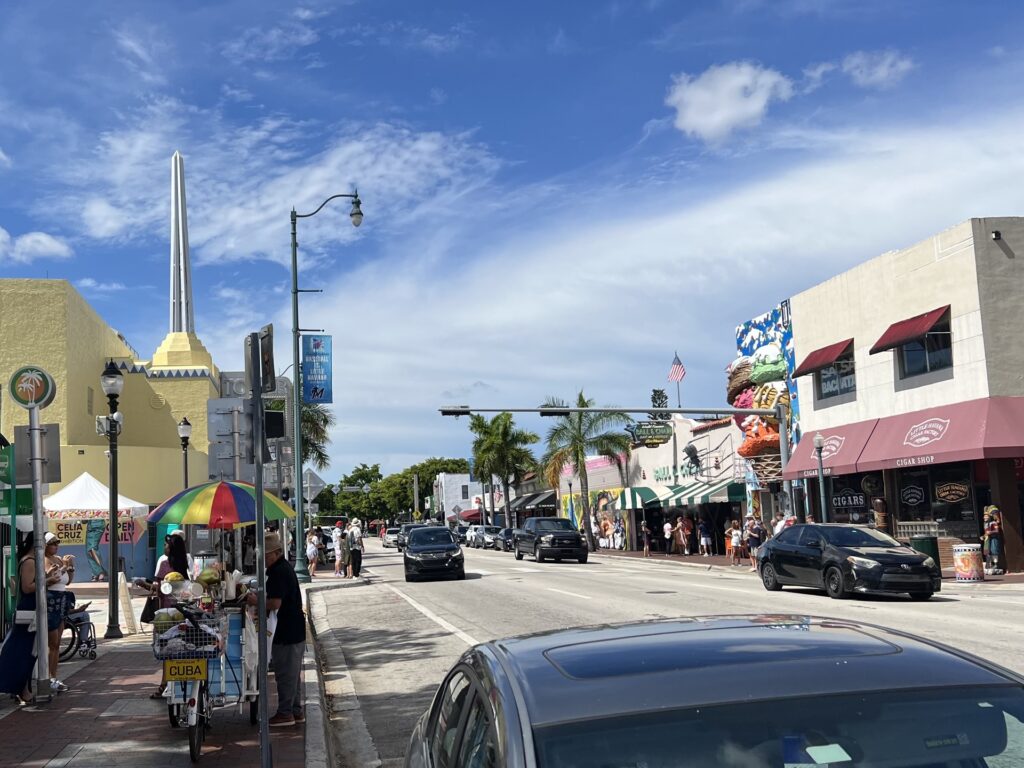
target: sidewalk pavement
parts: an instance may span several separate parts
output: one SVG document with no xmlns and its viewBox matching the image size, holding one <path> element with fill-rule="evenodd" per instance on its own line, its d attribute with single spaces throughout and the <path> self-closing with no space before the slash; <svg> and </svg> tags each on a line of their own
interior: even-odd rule
<svg viewBox="0 0 1024 768">
<path fill-rule="evenodd" d="M 647 558 L 650 562 L 669 563 L 680 566 L 701 568 L 705 570 L 712 569 L 748 574 L 757 579 L 757 574 L 750 571 L 749 559 L 743 558 L 740 568 L 732 565 L 732 559 L 721 554 L 705 557 L 698 555 L 683 556 L 652 552 L 651 557 Z M 986 577 L 984 582 L 959 582 L 967 586 L 980 586 L 990 584 L 1024 584 L 1024 573 L 1013 573 Z M 631 551 L 602 549 L 594 554 L 644 560 L 643 551 Z M 942 568 L 943 581 L 955 582 L 955 572 L 953 568 Z"/>
<path fill-rule="evenodd" d="M 148 632 L 128 636 L 120 640 L 103 640 L 107 601 L 97 599 L 89 609 L 98 631 L 98 657 L 94 662 L 78 660 L 60 664 L 58 675 L 71 689 L 47 702 L 20 708 L 6 699 L 0 701 L 0 765 L 33 768 L 114 768 L 118 766 L 148 768 L 190 765 L 187 728 L 171 728 L 164 701 L 148 699 L 160 683 L 160 662 L 153 657 Z M 311 643 L 307 642 L 304 669 L 307 724 L 270 730 L 274 768 L 296 768 L 326 764 L 318 676 Z M 202 749 L 202 766 L 258 766 L 260 761 L 258 727 L 250 725 L 248 704 L 239 709 L 237 705 L 215 708 L 212 728 Z M 272 713 L 276 703 L 276 692 L 272 673 L 269 692 Z M 93 590 L 77 590 L 80 603 L 84 594 Z"/>
</svg>

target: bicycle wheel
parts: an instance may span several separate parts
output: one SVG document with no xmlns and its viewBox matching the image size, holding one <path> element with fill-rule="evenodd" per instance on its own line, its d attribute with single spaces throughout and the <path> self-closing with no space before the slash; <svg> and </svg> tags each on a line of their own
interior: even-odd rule
<svg viewBox="0 0 1024 768">
<path fill-rule="evenodd" d="M 191 761 L 195 763 L 199 761 L 206 730 L 206 716 L 208 709 L 206 698 L 206 684 L 201 682 L 196 697 L 197 716 L 195 725 L 189 725 L 189 749 Z"/>
<path fill-rule="evenodd" d="M 61 635 L 60 642 L 59 661 L 66 661 L 73 658 L 79 648 L 80 642 L 80 636 L 78 624 L 69 623 L 65 622 L 63 634 Z"/>
</svg>

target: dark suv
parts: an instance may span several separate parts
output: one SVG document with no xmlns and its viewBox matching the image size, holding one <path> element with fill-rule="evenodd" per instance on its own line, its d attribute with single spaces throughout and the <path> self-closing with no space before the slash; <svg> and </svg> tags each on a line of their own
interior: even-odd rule
<svg viewBox="0 0 1024 768">
<path fill-rule="evenodd" d="M 521 528 L 514 531 L 514 550 L 516 559 L 521 560 L 525 554 L 532 554 L 537 562 L 542 562 L 547 556 L 559 561 L 564 558 L 575 559 L 582 564 L 587 562 L 588 550 L 582 537 L 568 519 L 553 517 L 534 517 L 526 520 Z"/>
</svg>

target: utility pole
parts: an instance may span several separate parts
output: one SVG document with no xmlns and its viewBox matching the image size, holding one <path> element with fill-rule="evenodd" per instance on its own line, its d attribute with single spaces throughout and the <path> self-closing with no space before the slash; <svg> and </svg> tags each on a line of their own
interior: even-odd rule
<svg viewBox="0 0 1024 768">
<path fill-rule="evenodd" d="M 418 473 L 414 473 L 413 478 L 414 502 L 414 519 L 419 519 L 420 509 L 419 488 Z"/>
</svg>

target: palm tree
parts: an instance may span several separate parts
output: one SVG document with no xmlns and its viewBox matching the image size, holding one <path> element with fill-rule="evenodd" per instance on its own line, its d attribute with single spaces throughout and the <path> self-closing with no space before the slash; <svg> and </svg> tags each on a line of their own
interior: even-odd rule
<svg viewBox="0 0 1024 768">
<path fill-rule="evenodd" d="M 511 413 L 503 411 L 490 420 L 478 414 L 471 415 L 470 429 L 475 436 L 472 447 L 474 463 L 481 478 L 497 476 L 501 481 L 504 497 L 506 526 L 518 527 L 510 518 L 510 484 L 519 484 L 525 474 L 536 467 L 536 459 L 526 446 L 539 442 L 538 434 L 515 427 Z"/>
<path fill-rule="evenodd" d="M 325 405 L 317 403 L 302 403 L 300 413 L 301 456 L 303 465 L 310 463 L 318 470 L 325 470 L 329 465 L 329 457 L 326 449 L 330 442 L 329 431 L 336 423 L 336 419 L 333 413 Z M 266 403 L 267 410 L 285 410 L 285 404 L 283 400 L 271 400 Z"/>
<path fill-rule="evenodd" d="M 560 416 L 547 433 L 545 454 L 541 461 L 545 478 L 552 488 L 558 489 L 563 468 L 570 466 L 579 478 L 585 531 L 588 543 L 593 552 L 597 549 L 590 518 L 589 482 L 586 467 L 586 456 L 596 454 L 610 458 L 622 473 L 630 451 L 630 441 L 628 435 L 618 430 L 633 421 L 627 414 L 611 412 L 572 412 L 565 416 Z M 595 402 L 580 391 L 575 406 L 579 408 L 595 408 Z M 558 398 L 549 398 L 542 407 L 553 408 L 569 408 L 570 404 Z"/>
</svg>

